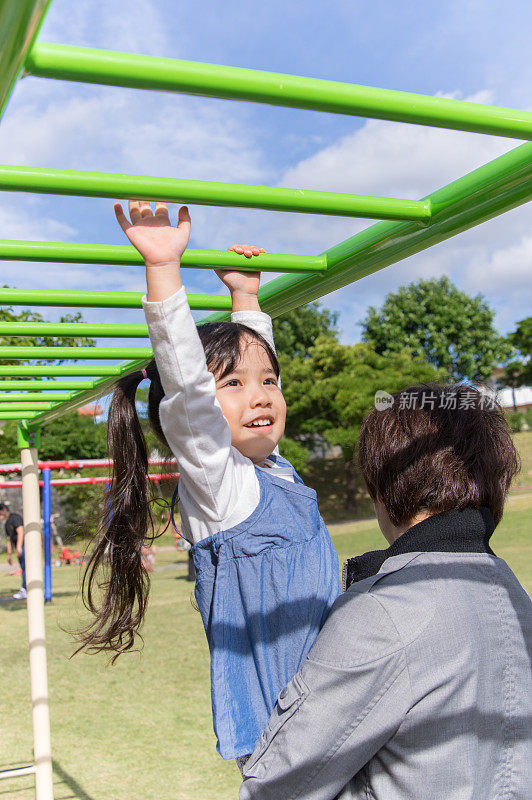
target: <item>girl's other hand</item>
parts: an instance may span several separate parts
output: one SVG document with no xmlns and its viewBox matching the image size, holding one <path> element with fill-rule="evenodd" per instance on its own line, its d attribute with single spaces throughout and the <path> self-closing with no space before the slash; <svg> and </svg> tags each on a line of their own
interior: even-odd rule
<svg viewBox="0 0 532 800">
<path fill-rule="evenodd" d="M 228 270 L 216 270 L 216 274 L 228 288 L 232 295 L 237 294 L 256 296 L 258 292 L 260 283 L 260 272 L 256 272 Z M 261 248 L 251 245 L 232 245 L 228 249 L 247 258 L 251 258 L 265 252 L 265 248 Z"/>
<path fill-rule="evenodd" d="M 175 229 L 171 224 L 166 203 L 157 201 L 153 212 L 149 201 L 129 200 L 129 221 L 125 214 L 120 203 L 116 203 L 114 207 L 117 220 L 130 241 L 142 256 L 147 267 L 154 267 L 167 266 L 173 264 L 179 266 L 181 258 L 187 246 L 190 234 L 191 221 L 187 207 L 183 206 L 179 209 L 178 222 Z"/>
</svg>

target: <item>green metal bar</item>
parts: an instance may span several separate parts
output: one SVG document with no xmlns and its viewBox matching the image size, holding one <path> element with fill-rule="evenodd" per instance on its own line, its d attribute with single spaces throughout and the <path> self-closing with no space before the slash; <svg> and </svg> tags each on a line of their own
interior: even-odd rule
<svg viewBox="0 0 532 800">
<path fill-rule="evenodd" d="M 11 305 L 60 306 L 115 308 L 142 308 L 141 299 L 144 292 L 119 292 L 60 290 L 23 290 L 7 288 L 0 288 L 0 304 Z M 231 309 L 231 297 L 223 295 L 208 295 L 192 294 L 187 296 L 191 310 L 220 310 Z"/>
<path fill-rule="evenodd" d="M 144 265 L 141 255 L 134 247 L 125 245 L 86 244 L 58 242 L 0 240 L 0 259 L 62 263 L 110 264 L 131 266 Z M 184 267 L 211 269 L 216 268 L 234 268 L 240 271 L 255 271 L 257 267 L 256 259 L 249 259 L 232 251 L 185 250 L 180 265 Z M 267 253 L 260 255 L 260 268 L 262 272 L 312 272 L 325 270 L 327 265 L 323 256 L 306 256 L 286 254 Z"/>
<path fill-rule="evenodd" d="M 81 336 L 92 337 L 135 338 L 148 338 L 148 327 L 144 324 L 101 324 L 85 323 L 23 322 L 0 322 L 0 337 L 7 336 L 48 336 L 75 337 Z"/>
<path fill-rule="evenodd" d="M 39 390 L 50 391 L 65 390 L 87 390 L 93 387 L 94 381 L 84 381 L 66 380 L 62 381 L 50 380 L 0 380 L 0 391 Z"/>
<path fill-rule="evenodd" d="M 41 377 L 45 378 L 54 377 L 85 376 L 93 377 L 98 376 L 114 376 L 119 375 L 118 366 L 102 365 L 76 365 L 16 365 L 10 366 L 0 365 L 0 377 L 5 376 L 10 378 L 26 376 L 31 377 Z"/>
<path fill-rule="evenodd" d="M 0 5 L 0 117 L 3 112 L 28 52 L 35 40 L 48 8 L 52 0 L 4 0 Z"/>
<path fill-rule="evenodd" d="M 38 416 L 38 412 L 24 412 L 26 413 L 11 411 L 2 411 L 0 414 L 0 420 L 15 420 L 30 419 Z"/>
<path fill-rule="evenodd" d="M 80 196 L 115 198 L 128 198 L 208 205 L 237 207 L 354 217 L 428 221 L 431 215 L 430 202 L 296 189 L 152 177 L 37 168 L 5 165 L 0 167 L 0 189 L 4 190 Z"/>
<path fill-rule="evenodd" d="M 136 359 L 122 364 L 118 366 L 118 373 L 112 378 L 107 378 L 96 382 L 94 388 L 90 391 L 79 393 L 76 397 L 67 402 L 57 406 L 53 409 L 40 414 L 32 422 L 31 427 L 38 427 L 82 406 L 107 394 L 113 389 L 118 378 L 144 367 L 150 362 L 150 358 Z"/>
<path fill-rule="evenodd" d="M 151 348 L 129 348 L 125 347 L 109 348 L 83 347 L 44 347 L 5 346 L 0 348 L 0 359 L 94 359 L 102 360 L 128 358 L 152 358 Z"/>
<path fill-rule="evenodd" d="M 26 60 L 26 71 L 37 76 L 83 82 L 175 92 L 284 106 L 457 129 L 524 139 L 532 139 L 532 113 L 422 95 L 324 80 L 217 65 L 54 44 L 37 43 Z"/>
<path fill-rule="evenodd" d="M 26 393 L 22 393 L 0 394 L 0 402 L 16 402 L 37 401 L 62 402 L 71 399 L 75 394 L 75 392 L 59 392 L 52 395 L 38 392 L 28 392 Z M 0 383 L 0 389 L 4 390 L 5 387 Z"/>
<path fill-rule="evenodd" d="M 490 219 L 532 199 L 532 142 L 518 147 L 433 193 L 429 197 L 433 211 L 431 226 L 424 228 L 406 223 L 378 223 L 326 251 L 328 269 L 324 275 L 299 277 L 282 276 L 271 281 L 259 291 L 259 298 L 262 309 L 274 317 L 331 292 Z M 211 314 L 201 322 L 226 318 L 223 314 Z"/>
<path fill-rule="evenodd" d="M 0 411 L 45 411 L 50 410 L 58 404 L 51 402 L 26 402 L 24 403 L 0 403 Z"/>
</svg>

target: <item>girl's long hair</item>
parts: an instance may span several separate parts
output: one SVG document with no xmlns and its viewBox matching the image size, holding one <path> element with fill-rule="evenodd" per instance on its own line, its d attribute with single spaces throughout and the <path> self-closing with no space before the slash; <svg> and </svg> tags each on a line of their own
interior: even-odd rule
<svg viewBox="0 0 532 800">
<path fill-rule="evenodd" d="M 82 591 L 84 604 L 93 616 L 92 621 L 75 635 L 81 645 L 75 652 L 85 649 L 89 652 L 111 651 L 113 663 L 120 654 L 133 648 L 145 614 L 149 592 L 149 577 L 142 560 L 142 547 L 151 542 L 155 536 L 150 506 L 156 501 L 148 479 L 148 453 L 145 439 L 134 401 L 138 387 L 145 377 L 141 370 L 120 378 L 116 385 L 108 413 L 108 450 L 112 465 L 112 480 L 101 511 L 97 540 L 83 578 Z M 242 337 L 255 339 L 265 350 L 278 377 L 280 373 L 275 352 L 260 334 L 239 323 L 222 322 L 199 325 L 198 331 L 204 350 L 208 368 L 219 379 L 233 371 L 241 358 Z M 153 359 L 145 370 L 150 383 L 148 402 L 148 418 L 150 426 L 166 452 L 170 451 L 160 423 L 159 409 L 164 393 L 156 363 Z"/>
</svg>

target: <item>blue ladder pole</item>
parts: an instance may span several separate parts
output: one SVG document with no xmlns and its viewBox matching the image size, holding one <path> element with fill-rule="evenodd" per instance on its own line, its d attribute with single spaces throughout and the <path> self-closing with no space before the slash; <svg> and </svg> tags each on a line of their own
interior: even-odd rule
<svg viewBox="0 0 532 800">
<path fill-rule="evenodd" d="M 44 549 L 44 601 L 49 603 L 52 599 L 52 579 L 51 556 L 51 469 L 42 469 L 43 483 L 43 527 Z"/>
</svg>

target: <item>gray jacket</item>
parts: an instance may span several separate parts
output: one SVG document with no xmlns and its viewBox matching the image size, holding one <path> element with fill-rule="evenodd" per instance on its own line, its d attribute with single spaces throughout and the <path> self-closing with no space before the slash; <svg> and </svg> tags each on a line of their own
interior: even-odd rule
<svg viewBox="0 0 532 800">
<path fill-rule="evenodd" d="M 357 581 L 338 600 L 302 668 L 279 696 L 273 715 L 245 768 L 239 800 L 501 800 L 532 800 L 531 701 L 532 602 L 506 563 L 494 555 L 486 544 L 491 531 L 480 530 L 486 519 L 475 518 L 478 552 L 465 552 L 460 542 L 433 542 L 426 552 L 403 552 L 387 557 L 377 573 Z M 406 533 L 399 550 L 407 548 L 419 524 Z M 460 512 L 450 512 L 454 530 L 460 527 Z"/>
</svg>

